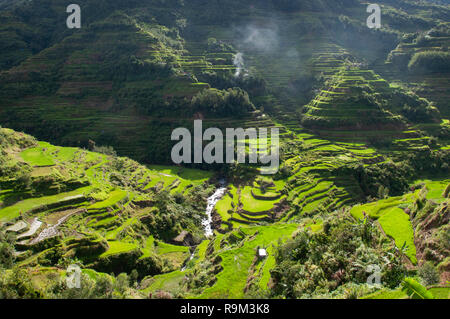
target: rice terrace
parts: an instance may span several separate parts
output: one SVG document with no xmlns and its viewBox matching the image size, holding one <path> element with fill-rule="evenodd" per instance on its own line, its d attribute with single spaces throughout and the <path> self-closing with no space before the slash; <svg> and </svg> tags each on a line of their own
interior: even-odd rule
<svg viewBox="0 0 450 319">
<path fill-rule="evenodd" d="M 361 0 L 252 0 L 248 1 L 162 0 L 0 0 L 0 299 L 185 299 L 181 314 L 214 315 L 218 310 L 193 300 L 266 299 L 450 299 L 450 3 L 445 0 L 381 0 L 371 3 Z"/>
</svg>

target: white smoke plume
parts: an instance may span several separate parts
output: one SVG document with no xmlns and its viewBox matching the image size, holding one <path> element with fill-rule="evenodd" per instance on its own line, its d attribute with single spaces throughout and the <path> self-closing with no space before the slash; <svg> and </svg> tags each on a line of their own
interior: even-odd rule
<svg viewBox="0 0 450 319">
<path fill-rule="evenodd" d="M 243 57 L 243 53 L 239 52 L 234 56 L 233 63 L 236 67 L 235 77 L 238 77 L 242 75 L 242 74 L 246 75 L 245 66 Z"/>
<path fill-rule="evenodd" d="M 253 25 L 249 25 L 240 32 L 243 33 L 243 44 L 251 49 L 266 52 L 277 51 L 279 47 L 279 41 L 278 30 L 277 26 L 274 24 L 269 27 L 257 27 Z"/>
</svg>

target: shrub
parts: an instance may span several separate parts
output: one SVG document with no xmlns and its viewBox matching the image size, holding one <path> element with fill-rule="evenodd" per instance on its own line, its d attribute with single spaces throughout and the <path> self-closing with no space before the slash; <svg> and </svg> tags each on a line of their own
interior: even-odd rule
<svg viewBox="0 0 450 319">
<path fill-rule="evenodd" d="M 176 203 L 178 204 L 182 204 L 183 203 L 185 199 L 182 193 L 181 193 L 178 192 L 174 194 L 174 198 Z"/>
<path fill-rule="evenodd" d="M 440 279 L 440 277 L 439 273 L 436 269 L 431 262 L 428 261 L 421 266 L 418 271 L 418 274 L 421 279 L 422 283 L 427 286 L 433 285 L 439 283 Z"/>
<path fill-rule="evenodd" d="M 401 256 L 392 251 L 381 251 L 377 248 L 381 234 L 376 226 L 369 222 L 355 222 L 347 217 L 348 212 L 343 215 L 333 214 L 324 221 L 324 232 L 299 231 L 291 238 L 279 244 L 275 252 L 275 259 L 276 265 L 271 272 L 274 285 L 272 292 L 272 297 L 301 298 L 309 298 L 314 295 L 331 293 L 349 298 L 359 295 L 358 289 L 365 285 L 368 275 L 366 271 L 368 264 L 379 264 L 383 270 L 382 275 L 383 285 L 392 288 L 398 287 L 404 277 L 405 270 L 401 263 Z M 343 288 L 350 283 L 358 285 L 353 292 L 348 292 Z"/>
<path fill-rule="evenodd" d="M 15 258 L 14 253 L 14 249 L 10 244 L 6 243 L 0 243 L 0 268 L 10 268 L 13 266 Z"/>
<path fill-rule="evenodd" d="M 18 176 L 16 182 L 16 187 L 18 190 L 22 190 L 26 189 L 30 187 L 32 181 L 31 177 L 31 173 L 28 171 L 21 171 Z"/>
<path fill-rule="evenodd" d="M 113 147 L 109 146 L 94 146 L 93 149 L 93 151 L 99 153 L 111 156 L 117 156 L 117 154 Z"/>
<path fill-rule="evenodd" d="M 392 264 L 387 266 L 382 275 L 383 284 L 389 288 L 392 289 L 396 288 L 401 283 L 403 278 L 404 278 L 405 273 L 405 269 L 403 265 L 399 264 Z"/>
<path fill-rule="evenodd" d="M 130 281 L 128 276 L 126 273 L 122 273 L 117 276 L 113 286 L 114 286 L 114 289 L 120 293 L 122 295 L 124 294 L 129 287 L 129 285 Z M 132 270 L 135 271 L 137 270 Z"/>
<path fill-rule="evenodd" d="M 415 54 L 410 61 L 408 67 L 411 72 L 420 74 L 427 73 L 445 73 L 450 72 L 450 52 L 432 51 L 427 51 L 425 52 L 420 52 Z"/>
<path fill-rule="evenodd" d="M 43 292 L 35 289 L 33 286 L 31 278 L 26 270 L 17 268 L 14 268 L 12 271 L 0 272 L 0 299 L 38 299 L 43 297 Z"/>
</svg>

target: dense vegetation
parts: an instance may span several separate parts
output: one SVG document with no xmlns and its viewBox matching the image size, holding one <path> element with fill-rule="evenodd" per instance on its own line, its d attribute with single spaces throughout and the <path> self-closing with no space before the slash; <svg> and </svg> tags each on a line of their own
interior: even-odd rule
<svg viewBox="0 0 450 319">
<path fill-rule="evenodd" d="M 448 73 L 450 70 L 449 64 L 450 64 L 450 52 L 430 51 L 416 53 L 408 64 L 409 70 L 415 73 Z"/>
<path fill-rule="evenodd" d="M 306 231 L 301 231 L 277 249 L 276 259 L 277 265 L 271 272 L 275 285 L 272 292 L 275 296 L 279 295 L 291 298 L 331 297 L 335 293 L 344 294 L 348 298 L 355 298 L 367 294 L 367 273 L 369 265 L 380 265 L 383 270 L 382 275 L 384 287 L 395 288 L 400 284 L 406 270 L 402 264 L 400 256 L 393 251 L 383 251 L 383 239 L 376 226 L 369 219 L 355 223 L 344 214 L 340 216 L 332 215 L 324 221 L 323 232 L 314 233 Z"/>
<path fill-rule="evenodd" d="M 0 215 L 0 298 L 449 298 L 450 134 L 449 25 L 450 7 L 443 1 L 381 0 L 382 29 L 367 28 L 367 2 L 358 0 L 237 1 L 173 0 L 79 0 L 82 11 L 82 29 L 66 29 L 66 2 L 58 0 L 28 1 L 0 1 Z M 280 170 L 274 175 L 265 175 L 263 164 L 194 164 L 190 166 L 174 166 L 171 159 L 173 129 L 183 127 L 193 130 L 193 119 L 203 119 L 203 128 L 278 128 L 280 133 Z M 205 234 L 207 201 L 216 191 L 222 194 L 211 213 L 212 236 Z M 69 265 L 81 267 L 81 288 L 68 287 Z M 246 153 L 262 140 L 245 138 Z M 380 283 L 369 282 L 379 276 Z"/>
</svg>

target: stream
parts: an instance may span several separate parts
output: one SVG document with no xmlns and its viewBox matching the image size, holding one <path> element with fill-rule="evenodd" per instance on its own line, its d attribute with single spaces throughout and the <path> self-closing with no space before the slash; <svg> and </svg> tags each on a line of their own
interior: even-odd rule
<svg viewBox="0 0 450 319">
<path fill-rule="evenodd" d="M 225 180 L 221 180 L 220 183 L 220 188 L 216 189 L 216 190 L 213 195 L 210 196 L 207 200 L 207 207 L 205 212 L 207 216 L 202 222 L 204 229 L 206 237 L 210 237 L 213 235 L 213 231 L 211 226 L 212 220 L 212 213 L 216 204 L 226 193 L 227 189 Z M 185 263 L 181 270 L 183 272 L 186 268 L 187 263 L 194 258 L 195 254 L 195 248 L 190 257 Z"/>
<path fill-rule="evenodd" d="M 211 226 L 212 220 L 212 213 L 216 204 L 226 193 L 227 189 L 225 186 L 225 181 L 220 181 L 221 187 L 216 190 L 214 194 L 207 199 L 207 207 L 205 212 L 207 216 L 207 218 L 202 221 L 202 225 L 204 226 L 205 232 L 206 237 L 209 237 L 213 235 L 213 231 Z"/>
</svg>

